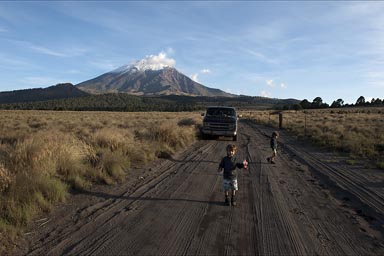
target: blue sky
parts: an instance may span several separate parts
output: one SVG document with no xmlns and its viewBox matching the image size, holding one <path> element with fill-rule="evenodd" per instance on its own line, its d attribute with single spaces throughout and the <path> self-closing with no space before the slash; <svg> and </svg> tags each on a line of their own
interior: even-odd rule
<svg viewBox="0 0 384 256">
<path fill-rule="evenodd" d="M 138 60 L 149 58 L 170 63 L 181 72 L 206 86 L 237 94 L 278 98 L 313 99 L 319 95 L 328 105 L 340 98 L 347 103 L 355 103 L 359 96 L 364 96 L 366 100 L 384 96 L 384 2 L 337 1 L 234 1 L 179 1 L 118 1 L 114 2 L 106 1 L 35 1 L 13 2 L 0 2 L 0 91 L 5 91 L 50 86 L 61 82 L 79 83 Z"/>
</svg>

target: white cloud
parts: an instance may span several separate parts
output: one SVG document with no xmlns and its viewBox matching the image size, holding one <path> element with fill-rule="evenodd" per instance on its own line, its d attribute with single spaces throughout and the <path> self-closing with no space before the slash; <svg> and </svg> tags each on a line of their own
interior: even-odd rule
<svg viewBox="0 0 384 256">
<path fill-rule="evenodd" d="M 261 91 L 260 95 L 263 97 L 266 97 L 271 98 L 271 93 L 265 91 Z"/>
<path fill-rule="evenodd" d="M 276 84 L 274 80 L 273 79 L 269 79 L 264 82 L 268 85 L 268 86 L 273 88 L 278 87 L 284 89 L 288 88 L 287 87 L 285 83 Z"/>
<path fill-rule="evenodd" d="M 200 83 L 199 78 L 198 78 L 200 74 L 207 74 L 212 72 L 208 69 L 204 69 L 200 71 L 200 72 L 192 74 L 190 76 L 193 81 Z"/>
<path fill-rule="evenodd" d="M 239 90 L 239 88 L 231 89 L 232 88 L 228 88 L 224 89 L 221 89 L 228 93 L 234 94 L 237 95 L 247 95 L 247 91 L 242 89 Z"/>
<path fill-rule="evenodd" d="M 198 75 L 200 74 L 196 73 L 191 75 L 191 79 L 196 82 L 199 82 L 198 77 Z"/>
<path fill-rule="evenodd" d="M 268 86 L 273 87 L 275 86 L 274 83 L 273 79 L 270 79 L 265 81 Z"/>
<path fill-rule="evenodd" d="M 365 97 L 365 102 L 371 102 L 373 98 L 374 99 L 376 98 L 373 97 Z"/>
<path fill-rule="evenodd" d="M 175 59 L 169 58 L 167 57 L 166 53 L 162 52 L 161 52 L 157 55 L 150 55 L 139 61 L 133 63 L 133 67 L 134 66 L 140 70 L 145 70 L 149 69 L 156 70 L 162 69 L 166 67 L 174 67 L 176 63 Z"/>
</svg>

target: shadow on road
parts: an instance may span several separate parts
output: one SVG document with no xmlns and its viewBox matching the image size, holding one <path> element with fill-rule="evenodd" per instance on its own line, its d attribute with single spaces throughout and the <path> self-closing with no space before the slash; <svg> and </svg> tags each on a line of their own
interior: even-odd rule
<svg viewBox="0 0 384 256">
<path fill-rule="evenodd" d="M 143 197 L 123 196 L 107 194 L 108 193 L 99 192 L 85 191 L 85 190 L 80 193 L 83 194 L 101 198 L 108 199 L 118 199 L 122 200 L 139 201 L 174 201 L 183 202 L 200 203 L 212 205 L 217 205 L 222 206 L 226 205 L 221 201 L 214 201 L 196 200 L 192 199 L 172 198 L 163 198 Z"/>
<path fill-rule="evenodd" d="M 168 160 L 172 162 L 181 163 L 191 163 L 195 162 L 204 163 L 213 163 L 217 164 L 221 163 L 218 161 L 214 161 L 200 160 L 179 160 L 175 159 L 171 156 L 166 156 L 168 157 L 159 157 L 167 160 Z"/>
</svg>

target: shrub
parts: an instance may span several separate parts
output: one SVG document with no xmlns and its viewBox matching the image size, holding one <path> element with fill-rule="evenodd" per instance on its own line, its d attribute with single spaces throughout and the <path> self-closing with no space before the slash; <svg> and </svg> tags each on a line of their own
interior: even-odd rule
<svg viewBox="0 0 384 256">
<path fill-rule="evenodd" d="M 67 188 L 65 184 L 56 178 L 52 177 L 48 177 L 39 173 L 34 172 L 27 174 L 18 174 L 15 179 L 15 182 L 12 183 L 7 191 L 2 195 L 8 199 L 6 200 L 1 200 L 1 218 L 8 224 L 19 227 L 27 224 L 31 218 L 41 211 L 46 211 L 50 210 L 52 204 L 64 201 L 67 195 Z"/>
<path fill-rule="evenodd" d="M 379 158 L 381 162 L 384 156 L 377 145 L 384 144 L 384 134 L 382 131 L 383 121 L 382 114 L 383 108 L 346 108 L 342 110 L 330 110 L 326 109 L 298 111 L 297 112 L 283 111 L 283 128 L 290 130 L 300 138 L 310 137 L 314 141 L 320 145 L 346 152 L 371 159 Z M 257 122 L 275 127 L 277 127 L 278 119 L 278 115 L 271 115 L 266 111 L 254 111 L 248 115 Z"/>
<path fill-rule="evenodd" d="M 93 139 L 95 144 L 100 147 L 104 148 L 108 148 L 112 151 L 116 151 L 117 149 L 122 147 L 124 144 L 131 143 L 133 140 L 133 136 L 129 130 L 122 129 L 116 128 L 104 128 L 95 132 Z"/>
<path fill-rule="evenodd" d="M 73 168 L 70 167 L 73 165 L 77 172 L 81 167 L 75 168 L 83 164 L 83 161 L 89 150 L 87 145 L 72 135 L 57 131 L 42 131 L 34 134 L 25 140 L 18 143 L 11 157 L 12 165 L 17 173 L 21 172 L 26 173 L 30 171 L 38 171 L 50 175 L 60 174 L 66 177 L 69 175 L 68 170 Z"/>
<path fill-rule="evenodd" d="M 6 169 L 4 165 L 0 162 L 0 193 L 1 193 L 7 189 L 11 183 L 13 177 L 11 173 Z"/>
<path fill-rule="evenodd" d="M 152 145 L 147 142 L 140 142 L 138 141 L 133 144 L 129 144 L 125 146 L 122 152 L 124 156 L 128 159 L 129 159 L 131 166 L 142 166 L 156 158 L 155 153 L 155 146 Z"/>
<path fill-rule="evenodd" d="M 194 119 L 190 118 L 185 118 L 180 120 L 179 120 L 177 124 L 179 126 L 192 126 L 197 124 L 197 123 Z"/>
<path fill-rule="evenodd" d="M 104 151 L 102 155 L 100 163 L 100 167 L 103 173 L 107 174 L 106 177 L 108 177 L 115 181 L 119 182 L 123 181 L 124 176 L 125 174 L 125 170 L 129 168 L 130 163 L 128 159 L 120 154 L 116 153 L 112 153 L 111 151 Z M 109 184 L 109 181 L 105 183 Z"/>
<path fill-rule="evenodd" d="M 194 141 L 197 127 L 201 118 L 200 113 L 160 113 L 156 112 L 144 113 L 90 112 L 21 111 L 3 111 L 0 117 L 0 232 L 6 230 L 7 234 L 13 234 L 16 229 L 21 228 L 39 213 L 49 211 L 53 205 L 66 199 L 69 187 L 80 189 L 88 188 L 92 183 L 102 183 L 111 184 L 123 181 L 130 166 L 140 167 L 164 153 L 171 154 Z"/>
</svg>

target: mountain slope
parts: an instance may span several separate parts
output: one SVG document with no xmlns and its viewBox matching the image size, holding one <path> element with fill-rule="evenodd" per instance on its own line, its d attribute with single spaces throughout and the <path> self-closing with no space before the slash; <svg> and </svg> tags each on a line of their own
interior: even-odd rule
<svg viewBox="0 0 384 256">
<path fill-rule="evenodd" d="M 104 74 L 95 78 L 75 85 L 80 89 L 90 93 L 98 94 L 116 92 L 128 93 L 134 95 L 143 95 L 147 96 L 162 95 L 177 95 L 200 96 L 206 96 L 215 97 L 219 96 L 230 97 L 236 96 L 220 90 L 204 86 L 198 83 L 171 67 L 167 67 L 160 69 L 141 69 L 135 66 L 126 66 Z"/>
<path fill-rule="evenodd" d="M 76 87 L 70 83 L 62 83 L 64 84 L 59 84 L 45 88 L 39 88 L 19 90 L 0 92 L 0 104 L 10 103 L 27 102 L 41 101 L 57 99 L 75 98 L 80 97 L 88 96 L 89 94 L 85 92 L 80 90 Z"/>
</svg>

